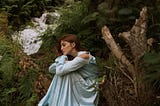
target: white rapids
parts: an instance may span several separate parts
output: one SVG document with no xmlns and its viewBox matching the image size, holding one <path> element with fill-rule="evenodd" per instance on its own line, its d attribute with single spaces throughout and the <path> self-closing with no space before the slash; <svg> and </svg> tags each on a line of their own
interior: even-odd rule
<svg viewBox="0 0 160 106">
<path fill-rule="evenodd" d="M 40 37 L 47 29 L 48 27 L 52 27 L 52 29 L 57 29 L 55 28 L 59 25 L 55 22 L 59 19 L 60 15 L 56 12 L 52 12 L 54 13 L 47 13 L 41 14 L 43 15 L 39 18 L 34 18 L 32 22 L 33 23 L 33 27 L 29 26 L 27 26 L 24 30 L 16 32 L 12 35 L 12 39 L 15 41 L 17 41 L 18 39 L 18 41 L 22 47 L 23 51 L 28 55 L 34 54 L 34 53 L 38 52 L 39 48 L 41 47 L 42 41 Z M 54 18 L 54 22 L 50 25 L 46 24 L 47 16 L 48 14 Z"/>
</svg>

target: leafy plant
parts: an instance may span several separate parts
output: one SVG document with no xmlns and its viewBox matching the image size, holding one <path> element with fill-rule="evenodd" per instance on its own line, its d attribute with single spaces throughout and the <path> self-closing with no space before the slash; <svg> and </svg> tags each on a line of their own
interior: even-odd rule
<svg viewBox="0 0 160 106">
<path fill-rule="evenodd" d="M 51 33 L 48 33 L 48 37 L 49 35 L 51 39 L 54 38 L 56 39 L 65 34 L 69 33 L 76 34 L 79 39 L 80 39 L 81 43 L 81 45 L 85 48 L 89 49 L 92 53 L 95 53 L 99 51 L 107 51 L 107 49 L 105 49 L 105 45 L 103 40 L 101 38 L 101 33 L 99 29 L 97 27 L 95 22 L 99 16 L 99 13 L 95 11 L 94 13 L 92 10 L 89 10 L 90 4 L 91 3 L 87 0 L 88 1 L 79 1 L 75 2 L 68 6 L 64 5 L 64 6 L 59 8 L 59 12 L 61 15 L 61 16 L 58 23 L 60 24 L 56 29 L 54 35 L 51 31 Z M 47 37 L 46 34 L 45 35 L 43 38 Z"/>
<path fill-rule="evenodd" d="M 12 82 L 16 81 L 16 79 L 15 75 L 18 70 L 18 66 L 17 61 L 18 63 L 18 58 L 16 57 L 14 53 L 16 53 L 16 49 L 17 50 L 15 45 L 12 45 L 12 44 L 9 39 L 8 41 L 7 39 L 1 32 L 0 35 L 0 58 L 1 56 L 0 61 L 0 85 L 1 89 L 0 90 L 0 94 L 2 99 L 0 100 L 0 104 L 4 105 L 12 103 L 13 101 L 14 96 L 13 96 L 17 89 L 16 88 L 16 84 Z"/>
<path fill-rule="evenodd" d="M 20 83 L 19 88 L 20 95 L 19 93 L 20 100 L 23 101 L 19 103 L 22 104 L 23 104 L 31 106 L 32 105 L 37 101 L 37 95 L 34 89 L 33 90 L 34 86 L 34 83 L 37 79 L 37 75 L 38 75 L 36 71 L 33 69 L 31 70 L 29 70 L 28 74 L 22 78 L 20 80 L 19 85 Z"/>
<path fill-rule="evenodd" d="M 32 17 L 37 17 L 41 16 L 41 15 L 45 10 L 46 6 L 49 1 L 47 0 L 20 0 L 4 0 L 6 1 L 1 1 L 3 5 L 0 5 L 1 6 L 1 10 L 6 11 L 8 13 L 9 25 L 10 25 L 15 27 L 13 27 L 11 28 L 18 29 L 16 28 L 21 28 L 22 26 L 23 25 L 30 21 Z M 15 26 L 13 25 L 17 25 Z"/>
<path fill-rule="evenodd" d="M 143 59 L 146 65 L 145 71 L 146 73 L 146 77 L 145 75 L 144 79 L 147 83 L 147 85 L 151 85 L 154 89 L 160 90 L 160 53 L 152 52 L 151 53 L 147 53 L 144 57 Z"/>
<path fill-rule="evenodd" d="M 20 54 L 19 50 L 20 50 L 16 44 L 15 42 L 15 44 L 2 33 L 0 33 L 0 99 L 1 97 L 0 103 L 1 105 L 6 106 L 10 105 L 15 106 L 29 105 L 30 106 L 34 104 L 37 100 L 37 94 L 34 89 L 34 82 L 36 81 L 38 73 L 37 74 L 36 69 L 32 69 L 32 67 L 28 67 L 28 73 L 22 77 L 18 76 L 18 73 L 23 71 L 24 70 L 20 67 L 19 60 L 23 54 Z"/>
</svg>

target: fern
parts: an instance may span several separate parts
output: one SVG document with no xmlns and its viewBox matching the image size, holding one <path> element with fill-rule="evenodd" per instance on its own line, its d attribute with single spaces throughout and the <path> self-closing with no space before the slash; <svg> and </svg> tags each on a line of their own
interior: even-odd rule
<svg viewBox="0 0 160 106">
<path fill-rule="evenodd" d="M 9 17 L 8 16 L 9 21 L 9 25 L 14 26 L 14 29 L 20 28 L 20 26 L 25 24 L 33 17 L 39 17 L 44 11 L 48 2 L 51 2 L 47 0 L 20 0 L 5 0 L 3 3 L 3 5 L 0 5 L 1 7 L 0 9 L 2 9 L 8 13 Z"/>
<path fill-rule="evenodd" d="M 92 13 L 87 16 L 83 18 L 81 22 L 83 23 L 81 24 L 86 24 L 92 21 L 93 21 L 97 20 L 99 13 L 97 12 L 93 12 L 95 13 Z"/>
<path fill-rule="evenodd" d="M 1 97 L 0 104 L 3 106 L 10 106 L 8 105 L 17 106 L 28 105 L 30 106 L 36 103 L 34 102 L 37 101 L 37 95 L 35 91 L 34 90 L 34 83 L 37 79 L 37 75 L 38 75 L 35 69 L 33 69 L 29 68 L 27 75 L 23 77 L 17 77 L 17 72 L 22 71 L 20 67 L 19 66 L 19 58 L 17 55 L 17 54 L 19 50 L 17 45 L 12 43 L 13 42 L 6 38 L 6 37 L 3 33 L 0 33 L 0 88 L 1 86 L 0 93 L 0 99 Z"/>
<path fill-rule="evenodd" d="M 80 20 L 82 20 L 85 15 L 86 15 L 88 10 L 87 11 L 87 7 L 86 4 L 79 2 L 74 3 L 72 6 L 69 7 L 66 7 L 62 8 L 60 12 L 62 13 L 62 14 L 59 21 L 60 21 L 61 25 L 56 29 L 57 31 L 56 30 L 56 35 L 62 35 L 64 33 L 75 33 L 79 32 L 82 27 L 83 27 Z"/>
<path fill-rule="evenodd" d="M 12 96 L 15 92 L 16 94 L 16 83 L 13 82 L 16 81 L 15 75 L 18 70 L 18 59 L 16 56 L 15 58 L 16 48 L 14 44 L 13 46 L 10 40 L 6 38 L 6 36 L 1 33 L 0 34 L 0 57 L 1 55 L 0 64 L 0 88 L 1 86 L 0 94 L 2 99 L 0 100 L 0 104 L 4 105 L 13 103 L 13 100 L 14 96 Z"/>
<path fill-rule="evenodd" d="M 105 47 L 104 41 L 101 38 L 101 33 L 96 25 L 96 20 L 98 19 L 99 15 L 99 13 L 95 11 L 89 10 L 89 9 L 91 2 L 88 0 L 86 1 L 82 1 L 74 2 L 73 4 L 68 6 L 69 7 L 64 6 L 63 9 L 61 6 L 60 10 L 61 16 L 59 20 L 60 25 L 56 28 L 54 36 L 59 37 L 64 34 L 68 33 L 72 33 L 77 35 L 77 36 L 80 40 L 83 47 L 89 50 L 93 53 L 97 52 L 100 50 L 104 50 L 108 49 Z"/>
<path fill-rule="evenodd" d="M 30 70 L 29 71 L 26 76 L 25 76 L 21 79 L 20 80 L 19 84 L 21 84 L 19 88 L 20 93 L 20 97 L 22 100 L 21 104 L 32 104 L 37 100 L 35 91 L 34 90 L 34 82 L 35 82 L 37 78 L 37 74 L 35 70 L 32 69 Z"/>
<path fill-rule="evenodd" d="M 143 59 L 146 65 L 146 69 L 145 70 L 146 72 L 146 76 L 144 78 L 145 81 L 154 88 L 158 90 L 160 90 L 160 53 L 152 52 L 151 53 L 147 53 L 144 57 Z"/>
</svg>

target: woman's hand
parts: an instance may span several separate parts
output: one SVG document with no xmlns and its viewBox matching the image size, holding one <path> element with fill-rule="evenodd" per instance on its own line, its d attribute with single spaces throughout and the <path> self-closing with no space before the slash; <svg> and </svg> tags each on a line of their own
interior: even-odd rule
<svg viewBox="0 0 160 106">
<path fill-rule="evenodd" d="M 84 59 L 89 59 L 89 54 L 82 54 L 78 57 L 80 57 Z"/>
</svg>

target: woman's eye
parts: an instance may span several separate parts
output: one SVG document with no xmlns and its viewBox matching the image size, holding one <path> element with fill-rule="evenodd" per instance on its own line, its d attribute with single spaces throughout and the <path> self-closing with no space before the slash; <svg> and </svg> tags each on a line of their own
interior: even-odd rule
<svg viewBox="0 0 160 106">
<path fill-rule="evenodd" d="M 64 47 L 66 45 L 64 44 L 60 45 Z"/>
</svg>

